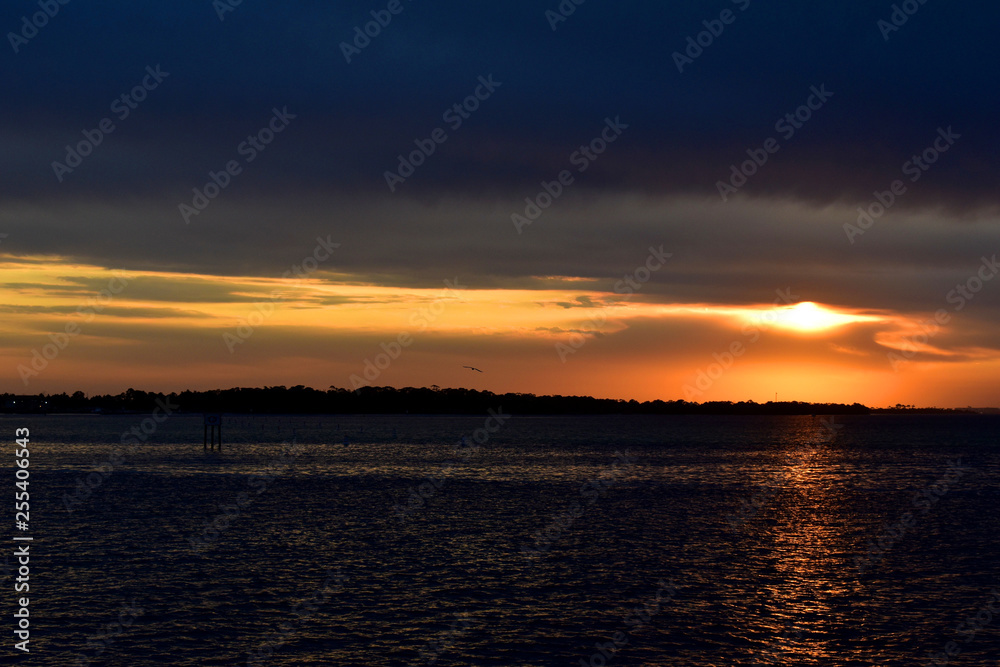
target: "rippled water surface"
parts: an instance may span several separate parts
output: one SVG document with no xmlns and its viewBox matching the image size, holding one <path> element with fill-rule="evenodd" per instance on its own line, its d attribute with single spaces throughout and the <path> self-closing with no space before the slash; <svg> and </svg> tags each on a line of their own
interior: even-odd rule
<svg viewBox="0 0 1000 667">
<path fill-rule="evenodd" d="M 483 416 L 225 416 L 223 452 L 204 453 L 202 416 L 174 415 L 143 434 L 143 416 L 5 416 L 0 421 L 10 443 L 0 490 L 12 497 L 14 428 L 31 428 L 31 664 L 184 665 L 492 665 L 925 665 L 929 655 L 958 650 L 947 665 L 1000 665 L 1000 418 L 987 416 L 882 416 L 838 418 L 835 438 L 821 417 L 512 417 L 490 435 Z M 4 556 L 4 609 L 12 609 L 13 558 Z M 14 533 L 10 506 L 6 543 Z"/>
</svg>

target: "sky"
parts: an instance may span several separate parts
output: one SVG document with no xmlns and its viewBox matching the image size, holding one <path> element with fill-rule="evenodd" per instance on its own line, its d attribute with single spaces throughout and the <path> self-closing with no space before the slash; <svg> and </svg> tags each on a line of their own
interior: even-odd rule
<svg viewBox="0 0 1000 667">
<path fill-rule="evenodd" d="M 16 1 L 0 9 L 5 100 L 0 109 L 0 295 L 0 391 L 20 393 L 172 391 L 240 386 L 462 386 L 499 392 L 579 394 L 641 400 L 794 400 L 954 406 L 1000 406 L 1000 232 L 996 68 L 999 7 L 982 4 L 843 2 L 788 6 L 749 0 L 677 3 L 541 2 L 179 0 L 173 3 Z"/>
</svg>

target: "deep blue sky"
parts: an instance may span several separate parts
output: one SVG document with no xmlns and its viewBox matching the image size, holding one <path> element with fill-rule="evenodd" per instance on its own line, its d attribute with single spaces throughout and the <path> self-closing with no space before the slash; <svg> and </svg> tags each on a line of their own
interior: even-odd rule
<svg viewBox="0 0 1000 667">
<path fill-rule="evenodd" d="M 220 22 L 210 0 L 163 3 L 68 3 L 16 56 L 8 44 L 1 60 L 7 89 L 1 122 L 13 149 L 5 155 L 3 194 L 59 197 L 130 192 L 168 195 L 226 159 L 243 135 L 261 126 L 273 105 L 299 113 L 297 127 L 240 184 L 247 188 L 335 191 L 383 190 L 382 172 L 411 141 L 440 125 L 440 112 L 472 91 L 477 75 L 492 73 L 504 86 L 453 139 L 449 150 L 422 170 L 407 194 L 514 189 L 552 175 L 546 158 L 559 162 L 573 145 L 592 137 L 604 116 L 619 114 L 632 124 L 628 143 L 606 159 L 613 167 L 594 171 L 585 187 L 713 194 L 717 174 L 748 148 L 774 134 L 774 119 L 804 102 L 810 85 L 825 83 L 836 97 L 785 150 L 793 157 L 756 179 L 749 194 L 789 194 L 824 200 L 867 193 L 874 178 L 897 170 L 901 157 L 925 145 L 939 125 L 953 125 L 965 135 L 960 157 L 936 168 L 933 181 L 907 201 L 907 206 L 939 198 L 963 207 L 991 197 L 998 154 L 995 27 L 1000 11 L 996 6 L 928 2 L 886 43 L 875 22 L 890 15 L 891 3 L 854 2 L 788 7 L 753 0 L 744 13 L 732 2 L 614 3 L 589 0 L 553 32 L 543 14 L 557 2 L 472 3 L 404 1 L 404 11 L 348 66 L 338 45 L 385 3 L 245 1 Z M 146 66 L 157 64 L 171 75 L 85 167 L 56 189 L 50 165 L 62 146 L 106 115 L 109 101 L 135 85 Z M 727 7 L 738 19 L 681 75 L 670 55 Z M 36 4 L 14 1 L 0 12 L 0 27 L 13 31 Z"/>
</svg>

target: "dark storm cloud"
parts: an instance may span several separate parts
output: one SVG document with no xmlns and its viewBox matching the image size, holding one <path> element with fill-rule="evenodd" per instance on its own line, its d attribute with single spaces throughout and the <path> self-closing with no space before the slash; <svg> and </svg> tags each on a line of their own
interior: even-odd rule
<svg viewBox="0 0 1000 667">
<path fill-rule="evenodd" d="M 24 229 L 6 239 L 4 247 L 33 255 L 49 249 L 84 260 L 134 271 L 160 269 L 277 278 L 311 254 L 319 237 L 342 244 L 312 277 L 439 289 L 448 278 L 470 288 L 548 288 L 613 293 L 618 282 L 644 265 L 652 250 L 673 254 L 634 295 L 638 300 L 699 303 L 767 303 L 776 289 L 790 288 L 801 299 L 861 308 L 913 310 L 942 307 L 949 291 L 977 272 L 982 257 L 1000 254 L 1000 229 L 992 216 L 957 223 L 939 211 L 891 211 L 850 244 L 843 225 L 855 223 L 856 211 L 846 204 L 819 209 L 791 202 L 756 200 L 726 204 L 695 199 L 567 195 L 518 235 L 509 219 L 517 200 L 443 200 L 435 204 L 399 199 L 332 198 L 242 205 L 220 201 L 187 227 L 175 212 L 137 203 L 134 209 L 95 214 L 91 209 L 25 210 L 11 217 L 0 213 L 0 226 L 24 222 Z M 130 290 L 133 299 L 197 302 L 254 301 L 275 289 L 270 285 L 248 288 L 195 279 L 141 277 Z M 976 308 L 1000 305 L 1000 292 L 991 285 L 976 296 Z M 78 288 L 82 297 L 103 288 L 99 278 Z M 563 281 L 545 276 L 583 277 L 588 280 Z M 150 225 L 147 239 L 135 229 L 142 224 Z"/>
<path fill-rule="evenodd" d="M 907 203 L 934 201 L 960 206 L 991 200 L 998 142 L 993 115 L 997 94 L 990 84 L 998 50 L 990 29 L 1000 15 L 999 8 L 927 3 L 885 42 L 875 22 L 891 15 L 891 3 L 844 3 L 790 7 L 757 2 L 635 3 L 587 2 L 553 32 L 543 14 L 557 2 L 439 3 L 402 2 L 404 9 L 348 66 L 339 46 L 384 2 L 244 2 L 221 22 L 207 0 L 190 0 L 164 5 L 119 2 L 66 4 L 16 55 L 9 49 L 2 66 L 12 94 L 2 113 L 5 136 L 16 140 L 3 188 L 10 198 L 29 192 L 56 198 L 98 192 L 123 196 L 135 191 L 182 193 L 231 157 L 242 138 L 262 127 L 273 107 L 287 107 L 300 118 L 239 181 L 240 195 L 261 187 L 274 191 L 384 189 L 382 172 L 395 164 L 395 156 L 442 125 L 442 111 L 473 92 L 478 76 L 492 74 L 503 84 L 405 187 L 409 196 L 513 188 L 545 178 L 576 146 L 594 137 L 605 115 L 618 115 L 631 124 L 630 134 L 582 186 L 709 193 L 729 166 L 775 133 L 774 121 L 805 102 L 811 86 L 825 84 L 835 95 L 782 149 L 746 190 L 752 194 L 793 195 L 821 200 L 860 196 L 879 186 L 941 126 L 953 125 L 965 138 L 956 155 L 935 168 L 933 180 Z M 110 102 L 141 82 L 147 66 L 160 65 L 169 75 L 59 188 L 49 163 L 63 156 L 63 146 L 110 115 Z M 737 19 L 680 74 L 671 56 L 727 8 Z M 0 15 L 0 26 L 15 31 L 35 3 L 10 3 Z"/>
<path fill-rule="evenodd" d="M 0 186 L 0 229 L 10 234 L 2 250 L 20 255 L 59 254 L 104 266 L 278 277 L 328 234 L 343 246 L 324 268 L 387 284 L 433 286 L 457 275 L 473 287 L 538 287 L 538 275 L 590 277 L 603 292 L 643 261 L 649 246 L 663 244 L 676 256 L 641 292 L 640 298 L 669 301 L 766 302 L 775 289 L 793 286 L 806 298 L 871 307 L 917 308 L 941 298 L 983 252 L 997 249 L 996 224 L 981 209 L 996 208 L 997 93 L 991 84 L 998 53 L 992 33 L 1000 8 L 928 2 L 886 41 L 876 23 L 892 14 L 891 4 L 855 2 L 788 7 L 751 0 L 683 4 L 587 2 L 553 32 L 544 14 L 558 2 L 410 2 L 348 65 L 339 46 L 385 2 L 245 1 L 220 22 L 209 0 L 170 3 L 69 3 L 30 42 L 0 59 L 10 93 L 0 114 L 4 179 Z M 900 175 L 903 163 L 932 143 L 940 127 L 951 127 L 962 137 L 908 190 L 885 218 L 850 245 L 841 227 Z M 600 134 L 609 116 L 630 126 L 521 237 L 514 232 L 509 216 L 569 164 L 571 153 Z M 727 205 L 721 205 L 715 183 L 771 136 L 782 146 Z M 151 300 L 254 300 L 216 286 L 144 282 L 129 288 Z M 440 126 L 449 137 L 392 195 L 382 174 Z M 59 183 L 50 164 L 108 116 L 117 128 Z M 177 209 L 232 159 L 243 169 L 205 210 L 185 223 Z M 672 55 L 727 8 L 736 20 L 679 74 Z M 814 86 L 825 86 L 834 95 L 788 140 L 776 130 L 774 122 L 806 102 Z M 501 84 L 457 130 L 441 115 L 491 74 Z M 248 135 L 266 127 L 275 107 L 297 117 L 250 163 L 239 150 Z M 111 102 L 140 84 L 157 67 L 168 74 L 121 120 Z M 0 28 L 14 31 L 37 5 L 18 1 L 0 11 Z M 781 201 L 804 200 L 812 208 L 788 209 Z M 979 303 L 996 304 L 997 297 L 984 293 Z"/>
</svg>

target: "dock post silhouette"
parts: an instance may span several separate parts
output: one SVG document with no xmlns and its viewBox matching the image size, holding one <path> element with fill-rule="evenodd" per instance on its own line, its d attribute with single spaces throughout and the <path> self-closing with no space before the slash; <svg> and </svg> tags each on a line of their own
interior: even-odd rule
<svg viewBox="0 0 1000 667">
<path fill-rule="evenodd" d="M 204 414 L 204 451 L 214 451 L 216 446 L 217 439 L 218 450 L 221 454 L 222 448 L 221 414 Z"/>
</svg>

